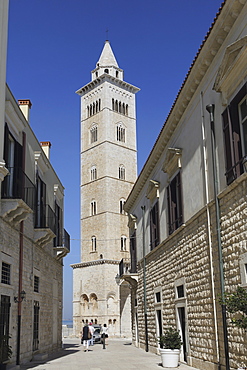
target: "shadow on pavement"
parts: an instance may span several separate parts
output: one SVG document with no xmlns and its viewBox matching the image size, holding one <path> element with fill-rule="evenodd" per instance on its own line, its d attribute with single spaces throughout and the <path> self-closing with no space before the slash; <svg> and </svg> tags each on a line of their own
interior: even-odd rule
<svg viewBox="0 0 247 370">
<path fill-rule="evenodd" d="M 20 367 L 20 369 L 29 369 L 34 368 L 40 365 L 44 365 L 44 364 L 48 363 L 53 360 L 76 353 L 76 352 L 80 351 L 80 345 L 78 344 L 64 344 L 62 349 L 59 351 L 49 355 L 46 359 L 40 360 L 33 360 L 28 363 L 22 364 Z"/>
</svg>

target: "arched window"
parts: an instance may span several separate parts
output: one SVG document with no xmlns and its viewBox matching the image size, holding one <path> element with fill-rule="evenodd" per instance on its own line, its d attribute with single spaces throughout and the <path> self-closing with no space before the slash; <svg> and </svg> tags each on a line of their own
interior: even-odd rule
<svg viewBox="0 0 247 370">
<path fill-rule="evenodd" d="M 92 104 L 90 104 L 90 110 L 89 115 L 92 116 Z"/>
<path fill-rule="evenodd" d="M 96 201 L 94 200 L 92 201 L 91 202 L 91 216 L 97 215 L 96 214 L 97 210 L 96 209 Z"/>
<path fill-rule="evenodd" d="M 90 115 L 90 109 L 88 105 L 87 107 L 87 117 L 91 116 Z"/>
<path fill-rule="evenodd" d="M 120 165 L 119 168 L 119 179 L 124 180 L 125 180 L 125 167 L 122 165 Z"/>
<path fill-rule="evenodd" d="M 120 72 L 116 71 L 116 78 L 118 78 L 119 73 Z"/>
<path fill-rule="evenodd" d="M 127 250 L 126 243 L 127 245 L 127 240 L 126 236 L 121 236 L 121 251 L 126 251 Z"/>
<path fill-rule="evenodd" d="M 118 101 L 116 99 L 115 104 L 115 111 L 118 112 Z"/>
<path fill-rule="evenodd" d="M 96 166 L 92 166 L 91 169 L 91 181 L 93 181 L 97 179 L 97 170 Z"/>
<path fill-rule="evenodd" d="M 100 112 L 101 109 L 101 99 L 99 99 L 98 108 Z"/>
<path fill-rule="evenodd" d="M 117 141 L 125 142 L 125 129 L 124 127 L 120 122 L 117 126 Z"/>
<path fill-rule="evenodd" d="M 120 101 L 119 104 L 119 113 L 122 113 L 122 106 Z"/>
<path fill-rule="evenodd" d="M 93 114 L 95 114 L 95 103 L 93 103 Z"/>
<path fill-rule="evenodd" d="M 128 104 L 126 104 L 126 115 L 128 115 Z"/>
<path fill-rule="evenodd" d="M 126 199 L 120 199 L 120 214 L 125 214 L 124 208 L 125 200 Z"/>
<path fill-rule="evenodd" d="M 97 131 L 98 127 L 95 125 L 90 129 L 91 143 L 93 143 L 97 141 Z"/>
<path fill-rule="evenodd" d="M 96 101 L 96 114 L 98 111 L 98 101 Z"/>
<path fill-rule="evenodd" d="M 125 114 L 125 103 L 123 103 L 122 108 L 122 113 Z"/>
<path fill-rule="evenodd" d="M 112 109 L 114 112 L 115 108 L 115 102 L 113 98 L 112 100 Z"/>
<path fill-rule="evenodd" d="M 92 251 L 95 252 L 96 250 L 96 237 L 94 236 L 93 235 L 91 239 L 92 247 Z"/>
<path fill-rule="evenodd" d="M 109 74 L 109 69 L 105 69 L 104 72 L 108 74 Z"/>
</svg>

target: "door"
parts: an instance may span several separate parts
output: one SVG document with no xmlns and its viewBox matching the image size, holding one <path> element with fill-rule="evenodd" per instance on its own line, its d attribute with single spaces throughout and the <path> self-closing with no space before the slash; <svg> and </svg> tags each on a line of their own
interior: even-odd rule
<svg viewBox="0 0 247 370">
<path fill-rule="evenodd" d="M 181 354 L 181 361 L 183 361 L 187 362 L 187 354 L 186 335 L 186 326 L 185 311 L 185 307 L 178 307 L 177 310 L 178 316 L 178 320 L 179 330 L 181 334 L 183 345 L 182 343 Z"/>
</svg>

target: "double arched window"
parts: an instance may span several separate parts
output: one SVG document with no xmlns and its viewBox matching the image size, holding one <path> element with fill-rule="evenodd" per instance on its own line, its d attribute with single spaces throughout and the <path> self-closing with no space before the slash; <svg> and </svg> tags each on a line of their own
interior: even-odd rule
<svg viewBox="0 0 247 370">
<path fill-rule="evenodd" d="M 93 181 L 97 179 L 97 170 L 96 166 L 92 166 L 91 169 L 91 181 Z"/>
<path fill-rule="evenodd" d="M 97 125 L 94 125 L 90 130 L 90 139 L 91 143 L 93 143 L 97 141 L 98 139 L 98 129 Z"/>
<path fill-rule="evenodd" d="M 96 236 L 92 236 L 91 238 L 92 248 L 92 252 L 95 252 L 96 250 L 96 246 L 97 248 L 96 243 Z"/>
<path fill-rule="evenodd" d="M 97 211 L 96 205 L 96 201 L 94 200 L 92 200 L 91 203 L 91 216 L 92 216 L 96 215 Z"/>
<path fill-rule="evenodd" d="M 125 180 L 125 167 L 122 165 L 120 165 L 119 168 L 119 179 L 124 180 Z"/>
<path fill-rule="evenodd" d="M 124 142 L 125 142 L 125 127 L 121 124 L 123 123 L 121 123 L 117 124 L 116 134 L 117 140 L 117 141 Z"/>
</svg>

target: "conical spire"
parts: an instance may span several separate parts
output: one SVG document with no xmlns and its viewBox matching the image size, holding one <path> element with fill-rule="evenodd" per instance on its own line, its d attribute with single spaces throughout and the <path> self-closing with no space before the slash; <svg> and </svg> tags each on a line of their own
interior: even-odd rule
<svg viewBox="0 0 247 370">
<path fill-rule="evenodd" d="M 105 42 L 105 44 L 101 54 L 98 62 L 97 63 L 96 67 L 109 66 L 107 67 L 113 66 L 117 68 L 119 68 L 119 67 L 109 42 L 107 39 Z"/>
<path fill-rule="evenodd" d="M 105 74 L 107 74 L 118 79 L 123 80 L 123 70 L 119 67 L 109 42 L 110 41 L 106 40 L 102 51 L 99 59 L 96 65 L 96 67 L 91 73 L 92 77 L 92 81 L 93 80 Z"/>
</svg>

